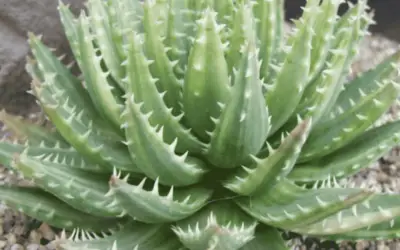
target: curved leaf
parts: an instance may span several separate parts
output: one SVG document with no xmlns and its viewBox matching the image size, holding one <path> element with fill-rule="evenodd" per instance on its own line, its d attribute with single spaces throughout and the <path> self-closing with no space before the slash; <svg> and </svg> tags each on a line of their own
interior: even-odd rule
<svg viewBox="0 0 400 250">
<path fill-rule="evenodd" d="M 177 138 L 176 152 L 182 153 L 189 151 L 194 154 L 202 152 L 204 146 L 196 137 L 191 134 L 190 130 L 181 125 L 182 115 L 174 116 L 171 109 L 166 106 L 163 99 L 165 93 L 160 93 L 155 84 L 158 80 L 152 77 L 148 66 L 154 62 L 148 60 L 144 54 L 139 35 L 133 33 L 129 40 L 130 44 L 128 51 L 127 71 L 128 73 L 126 80 L 126 88 L 131 90 L 138 102 L 143 102 L 143 109 L 145 113 L 152 111 L 152 115 L 149 120 L 153 127 L 159 125 L 164 127 L 163 139 L 166 143 L 170 144 Z"/>
<path fill-rule="evenodd" d="M 98 135 L 95 130 L 92 129 L 92 122 L 89 124 L 84 123 L 81 119 L 83 113 L 76 111 L 76 108 L 69 106 L 71 105 L 68 99 L 63 103 L 56 101 L 58 96 L 48 90 L 54 81 L 54 78 L 50 76 L 46 76 L 46 83 L 39 86 L 37 82 L 33 81 L 32 87 L 35 92 L 38 99 L 41 103 L 43 109 L 59 132 L 76 150 L 93 161 L 101 165 L 109 166 L 111 171 L 113 166 L 135 172 L 139 171 L 130 158 L 128 150 L 120 143 L 113 143 L 105 138 Z"/>
<path fill-rule="evenodd" d="M 178 79 L 174 73 L 173 68 L 176 62 L 170 61 L 167 55 L 167 50 L 163 42 L 166 30 L 164 29 L 165 22 L 158 22 L 157 16 L 165 13 L 160 13 L 159 7 L 155 1 L 145 0 L 143 4 L 144 12 L 143 24 L 144 26 L 144 43 L 146 54 L 149 60 L 154 62 L 149 66 L 152 76 L 158 79 L 157 86 L 160 92 L 165 92 L 165 102 L 169 108 L 172 108 L 172 113 L 175 115 L 181 113 L 181 108 L 180 106 L 182 93 L 181 92 L 182 84 Z"/>
<path fill-rule="evenodd" d="M 292 227 L 291 230 L 298 233 L 319 236 L 340 234 L 353 232 L 360 229 L 380 223 L 388 222 L 399 217 L 400 215 L 400 201 L 397 194 L 375 194 L 362 203 L 354 205 L 344 210 L 334 214 L 320 221 L 316 221 L 315 223 L 307 225 L 303 225 L 300 227 Z"/>
<path fill-rule="evenodd" d="M 288 178 L 295 181 L 304 182 L 309 182 L 327 179 L 333 177 L 341 178 L 349 176 L 357 172 L 361 169 L 367 167 L 388 152 L 392 148 L 400 143 L 400 120 L 382 125 L 378 127 L 370 129 L 346 146 L 318 160 L 296 165 L 294 169 L 289 173 Z"/>
<path fill-rule="evenodd" d="M 270 135 L 276 132 L 292 115 L 297 105 L 301 101 L 302 94 L 308 81 L 311 55 L 311 51 L 310 48 L 314 31 L 313 30 L 313 25 L 317 15 L 311 15 L 318 7 L 319 0 L 309 0 L 306 5 L 303 16 L 299 22 L 300 26 L 297 31 L 290 51 L 287 55 L 279 71 L 273 84 L 268 86 L 268 90 L 265 96 L 266 101 L 271 117 L 272 126 L 269 132 Z"/>
<path fill-rule="evenodd" d="M 354 104 L 351 109 L 349 109 L 339 116 L 334 119 L 318 125 L 312 130 L 307 141 L 303 147 L 301 154 L 299 158 L 299 162 L 303 162 L 322 157 L 348 144 L 372 125 L 380 116 L 386 112 L 398 95 L 400 89 L 397 83 L 390 82 L 382 85 L 379 89 L 368 95 L 360 94 L 365 96 L 359 102 Z"/>
<path fill-rule="evenodd" d="M 26 151 L 15 157 L 12 167 L 18 170 L 27 178 L 33 179 L 35 184 L 39 187 L 54 195 L 69 205 L 79 210 L 96 216 L 105 217 L 118 217 L 122 212 L 121 208 L 117 207 L 112 203 L 112 199 L 104 197 L 108 190 L 107 179 L 107 175 L 96 174 L 87 172 L 77 169 L 70 168 L 67 166 L 58 165 L 56 169 L 53 164 L 35 159 L 26 155 Z"/>
<path fill-rule="evenodd" d="M 213 131 L 215 126 L 212 119 L 220 116 L 221 109 L 218 103 L 226 103 L 230 96 L 230 83 L 227 63 L 224 57 L 224 50 L 219 33 L 221 28 L 216 21 L 216 14 L 208 8 L 204 13 L 201 19 L 197 21 L 198 26 L 198 31 L 193 45 L 190 52 L 183 90 L 183 107 L 185 118 L 192 129 L 201 139 L 208 141 L 210 136 L 206 133 Z"/>
<path fill-rule="evenodd" d="M 2 186 L 0 189 L 0 197 L 3 202 L 12 209 L 17 210 L 38 220 L 45 222 L 54 227 L 70 230 L 75 228 L 79 228 L 83 230 L 87 230 L 100 232 L 107 228 L 117 228 L 117 224 L 123 222 L 119 219 L 99 217 L 80 211 L 69 206 L 62 201 L 51 195 L 47 192 L 41 189 L 32 187 L 8 187 Z"/>
<path fill-rule="evenodd" d="M 239 194 L 248 195 L 259 193 L 267 190 L 272 187 L 288 174 L 291 170 L 296 162 L 298 156 L 310 130 L 311 124 L 311 120 L 307 120 L 299 122 L 298 126 L 284 139 L 279 147 L 275 150 L 270 148 L 269 156 L 263 159 L 259 159 L 254 156 L 252 157 L 255 162 L 255 167 L 249 168 L 243 166 L 239 173 L 234 175 L 224 182 L 225 187 Z"/>
<path fill-rule="evenodd" d="M 239 250 L 289 250 L 289 248 L 287 247 L 285 242 L 282 237 L 280 232 L 276 229 L 271 227 L 266 227 L 256 231 L 254 239 L 249 242 Z"/>
<path fill-rule="evenodd" d="M 307 228 L 308 226 L 323 220 L 328 217 L 363 201 L 372 196 L 372 192 L 368 192 L 362 189 L 340 188 L 322 188 L 311 190 L 307 192 L 303 192 L 300 196 L 287 203 L 277 203 L 268 199 L 268 196 L 261 196 L 245 198 L 237 198 L 235 201 L 244 211 L 259 221 L 268 225 L 291 231 L 298 230 L 298 228 Z"/>
<path fill-rule="evenodd" d="M 137 222 L 128 222 L 120 230 L 112 232 L 111 234 L 101 237 L 93 233 L 93 238 L 88 238 L 85 231 L 75 230 L 68 240 L 59 240 L 59 243 L 62 249 L 69 250 L 148 250 L 152 249 L 165 250 L 179 250 L 183 246 L 172 232 L 169 227 L 161 224 L 154 225 L 150 225 Z"/>
<path fill-rule="evenodd" d="M 172 229 L 186 247 L 192 250 L 215 249 L 228 249 L 237 250 L 239 249 L 254 238 L 254 234 L 257 223 L 241 211 L 230 202 L 218 202 L 209 205 L 201 211 L 186 219 L 177 223 Z"/>
<path fill-rule="evenodd" d="M 152 111 L 145 114 L 142 110 L 143 103 L 136 103 L 133 93 L 128 93 L 126 109 L 123 114 L 124 124 L 127 140 L 127 144 L 132 157 L 140 170 L 153 180 L 159 179 L 161 184 L 177 186 L 181 186 L 190 185 L 198 182 L 203 176 L 206 171 L 206 164 L 197 158 L 188 155 L 188 152 L 181 155 L 175 154 L 175 149 L 177 142 L 177 138 L 173 143 L 168 144 L 163 141 L 163 135 L 164 131 L 162 126 L 154 127 L 150 125 L 149 120 L 153 113 Z"/>
<path fill-rule="evenodd" d="M 132 185 L 128 183 L 124 179 L 120 180 L 118 175 L 112 175 L 110 182 L 110 190 L 107 196 L 112 196 L 116 198 L 117 203 L 123 208 L 124 212 L 136 220 L 147 223 L 161 223 L 174 222 L 185 218 L 193 214 L 203 207 L 208 199 L 211 197 L 212 191 L 202 188 L 198 188 L 192 187 L 184 190 L 171 188 L 166 196 L 161 196 L 159 190 L 158 181 L 155 182 L 152 190 L 148 191 L 144 189 L 146 179 L 142 180 L 139 185 Z"/>
<path fill-rule="evenodd" d="M 264 144 L 267 137 L 270 124 L 267 110 L 262 92 L 262 82 L 259 78 L 260 71 L 259 70 L 260 64 L 258 60 L 258 52 L 256 48 L 256 36 L 250 31 L 255 30 L 254 18 L 251 13 L 251 6 L 246 6 L 244 12 L 247 20 L 244 26 L 243 30 L 250 30 L 248 32 L 246 44 L 243 49 L 243 54 L 239 69 L 234 75 L 234 84 L 231 91 L 231 99 L 225 104 L 221 104 L 222 111 L 219 118 L 213 120 L 216 125 L 215 130 L 210 134 L 211 138 L 209 146 L 207 150 L 207 159 L 217 167 L 230 168 L 236 167 L 244 161 L 248 156 L 257 154 Z"/>
</svg>

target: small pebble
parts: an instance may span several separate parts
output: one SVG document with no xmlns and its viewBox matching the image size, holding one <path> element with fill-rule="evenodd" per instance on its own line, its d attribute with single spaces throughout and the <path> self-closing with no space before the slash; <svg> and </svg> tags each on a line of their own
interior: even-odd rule
<svg viewBox="0 0 400 250">
<path fill-rule="evenodd" d="M 24 250 L 24 247 L 22 245 L 18 244 L 13 244 L 10 250 Z"/>
</svg>

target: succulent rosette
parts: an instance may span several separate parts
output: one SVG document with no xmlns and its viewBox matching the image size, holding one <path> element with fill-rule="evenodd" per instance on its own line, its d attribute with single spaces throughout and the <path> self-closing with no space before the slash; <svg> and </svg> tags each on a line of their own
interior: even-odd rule
<svg viewBox="0 0 400 250">
<path fill-rule="evenodd" d="M 281 232 L 294 232 L 302 235 L 335 240 L 396 238 L 400 231 L 400 198 L 398 194 L 379 193 L 363 187 L 348 187 L 346 178 L 368 166 L 398 144 L 400 137 L 400 121 L 392 121 L 378 126 L 376 122 L 398 98 L 399 53 L 391 55 L 376 67 L 352 79 L 348 77 L 361 42 L 373 20 L 365 0 L 360 0 L 343 15 L 338 17 L 338 9 L 344 0 L 308 0 L 300 19 L 294 21 L 294 29 L 286 35 L 283 29 L 284 21 L 283 0 L 88 0 L 86 10 L 75 16 L 61 1 L 59 7 L 60 17 L 79 72 L 75 74 L 71 63 L 65 61 L 33 34 L 28 35 L 33 57 L 28 59 L 27 70 L 32 77 L 31 90 L 51 126 L 45 127 L 3 112 L 0 119 L 19 140 L 0 142 L 0 162 L 32 182 L 32 187 L 1 186 L 0 199 L 9 206 L 39 220 L 71 233 L 59 241 L 63 249 L 131 250 L 166 249 L 217 250 L 288 249 Z"/>
</svg>

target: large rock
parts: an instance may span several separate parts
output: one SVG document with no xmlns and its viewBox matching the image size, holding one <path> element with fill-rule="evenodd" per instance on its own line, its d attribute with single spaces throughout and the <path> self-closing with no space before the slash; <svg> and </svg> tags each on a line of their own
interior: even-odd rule
<svg viewBox="0 0 400 250">
<path fill-rule="evenodd" d="M 43 34 L 43 41 L 50 46 L 57 49 L 61 53 L 69 53 L 69 48 L 61 25 L 57 8 L 58 4 L 58 0 L 0 0 L 0 101 L 0 109 L 4 108 L 10 112 L 23 114 L 29 112 L 32 105 L 33 97 L 25 93 L 29 87 L 30 77 L 25 71 L 25 62 L 27 54 L 30 52 L 27 42 L 27 33 L 32 32 L 36 34 Z M 71 10 L 77 13 L 83 6 L 85 0 L 63 0 L 63 2 L 71 5 Z"/>
</svg>

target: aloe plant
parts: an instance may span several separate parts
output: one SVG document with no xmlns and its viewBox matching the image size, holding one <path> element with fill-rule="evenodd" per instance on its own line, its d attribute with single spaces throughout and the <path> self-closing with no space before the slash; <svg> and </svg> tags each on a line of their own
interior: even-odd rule
<svg viewBox="0 0 400 250">
<path fill-rule="evenodd" d="M 59 4 L 60 17 L 81 75 L 73 74 L 72 65 L 65 61 L 33 34 L 28 35 L 33 57 L 29 58 L 26 69 L 32 77 L 31 92 L 36 98 L 46 118 L 53 125 L 47 128 L 2 111 L 0 119 L 19 140 L 3 140 L 0 144 L 0 162 L 33 182 L 31 187 L 5 186 L 0 187 L 0 199 L 9 206 L 39 220 L 71 233 L 58 241 L 64 249 L 174 249 L 204 250 L 209 249 L 288 249 L 281 232 L 294 232 L 306 236 L 337 240 L 375 239 L 396 238 L 400 232 L 400 197 L 396 194 L 379 193 L 362 187 L 350 187 L 342 181 L 371 164 L 397 144 L 400 139 L 400 120 L 377 126 L 377 121 L 395 101 L 399 93 L 399 53 L 393 54 L 376 67 L 352 79 L 348 78 L 352 63 L 357 56 L 360 43 L 373 22 L 366 1 L 360 0 L 340 17 L 336 14 L 343 0 L 308 0 L 301 18 L 294 21 L 294 31 L 284 36 L 283 0 L 144 0 L 88 0 L 87 9 L 75 17 L 64 3 Z"/>
</svg>

